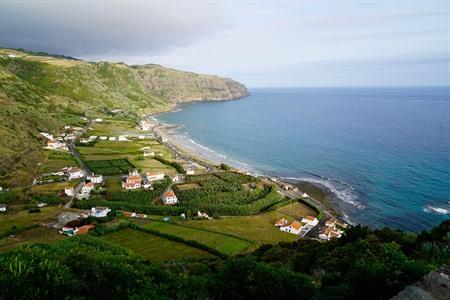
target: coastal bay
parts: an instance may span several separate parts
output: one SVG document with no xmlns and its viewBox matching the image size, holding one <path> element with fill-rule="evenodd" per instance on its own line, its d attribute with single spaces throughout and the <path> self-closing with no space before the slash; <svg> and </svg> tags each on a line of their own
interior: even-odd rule
<svg viewBox="0 0 450 300">
<path fill-rule="evenodd" d="M 164 129 L 164 134 L 182 149 L 214 162 L 224 162 L 250 173 L 309 183 L 325 191 L 329 202 L 347 215 L 352 222 L 379 227 L 387 225 L 406 230 L 418 230 L 431 227 L 445 219 L 449 211 L 448 203 L 450 196 L 448 188 L 450 164 L 449 160 L 450 146 L 448 142 L 437 138 L 450 129 L 447 117 L 450 113 L 449 92 L 447 88 L 342 89 L 250 89 L 251 96 L 238 101 L 196 104 L 179 106 L 174 112 L 157 115 L 156 120 L 178 126 Z M 429 152 L 433 146 L 437 151 Z M 432 211 L 435 207 L 443 210 Z M 362 105 L 369 107 L 361 110 Z M 434 104 L 425 106 L 429 102 Z"/>
</svg>

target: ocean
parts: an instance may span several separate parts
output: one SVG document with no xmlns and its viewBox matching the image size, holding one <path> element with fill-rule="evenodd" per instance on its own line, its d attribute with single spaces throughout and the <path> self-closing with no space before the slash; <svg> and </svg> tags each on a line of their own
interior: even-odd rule
<svg viewBox="0 0 450 300">
<path fill-rule="evenodd" d="M 180 126 L 172 132 L 174 138 L 185 146 L 212 159 L 225 162 L 250 172 L 321 183 L 333 191 L 339 201 L 338 205 L 345 213 L 351 222 L 368 225 L 376 228 L 387 226 L 412 231 L 431 228 L 450 216 L 450 88 L 443 87 L 409 88 L 271 88 L 251 89 L 249 97 L 233 101 L 215 102 L 202 102 L 183 105 L 176 112 L 165 113 L 155 116 L 159 121 Z"/>
</svg>

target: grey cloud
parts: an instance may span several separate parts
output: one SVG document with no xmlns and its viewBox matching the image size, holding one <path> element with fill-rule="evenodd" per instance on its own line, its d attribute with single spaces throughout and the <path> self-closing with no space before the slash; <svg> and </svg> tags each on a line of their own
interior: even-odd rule
<svg viewBox="0 0 450 300">
<path fill-rule="evenodd" d="M 220 10 L 216 5 L 202 3 L 131 1 L 110 2 L 94 1 L 61 1 L 57 2 L 41 1 L 10 2 L 0 0 L 0 46 L 23 48 L 68 55 L 86 57 L 101 57 L 107 55 L 118 57 L 132 55 L 154 54 L 169 50 L 179 46 L 184 46 L 205 37 L 227 26 Z"/>
</svg>

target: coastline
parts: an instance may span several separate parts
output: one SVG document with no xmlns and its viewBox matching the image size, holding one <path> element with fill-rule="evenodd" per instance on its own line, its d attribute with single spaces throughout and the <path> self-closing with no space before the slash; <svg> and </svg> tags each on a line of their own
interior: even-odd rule
<svg viewBox="0 0 450 300">
<path fill-rule="evenodd" d="M 327 216 L 340 218 L 348 223 L 352 224 L 348 217 L 342 209 L 337 203 L 338 198 L 331 189 L 322 184 L 305 180 L 296 180 L 268 174 L 251 166 L 219 153 L 184 136 L 176 131 L 184 127 L 182 126 L 164 123 L 156 118 L 159 114 L 163 113 L 176 112 L 182 109 L 178 103 L 168 111 L 152 113 L 146 116 L 146 120 L 152 124 L 151 132 L 160 137 L 166 139 L 165 143 L 171 151 L 183 158 L 191 161 L 203 166 L 209 171 L 213 169 L 222 163 L 228 164 L 234 169 L 242 173 L 269 180 L 276 183 L 280 188 L 280 192 L 283 192 L 287 197 L 294 198 L 301 198 L 302 193 L 307 193 L 309 198 L 313 204 L 317 205 Z M 290 185 L 298 188 L 298 192 L 286 192 L 281 188 L 286 185 Z M 231 101 L 229 100 L 220 100 L 223 101 Z M 197 101 L 200 102 L 208 102 L 206 101 Z"/>
</svg>

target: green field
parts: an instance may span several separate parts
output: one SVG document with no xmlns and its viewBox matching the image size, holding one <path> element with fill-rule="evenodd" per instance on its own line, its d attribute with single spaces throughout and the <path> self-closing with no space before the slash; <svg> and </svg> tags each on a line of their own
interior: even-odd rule
<svg viewBox="0 0 450 300">
<path fill-rule="evenodd" d="M 69 182 L 62 182 L 46 184 L 38 185 L 34 185 L 30 190 L 34 193 L 42 194 L 59 192 L 63 191 L 67 187 L 74 187 L 80 182 L 78 181 L 71 181 Z"/>
<path fill-rule="evenodd" d="M 58 171 L 65 167 L 74 166 L 78 166 L 77 162 L 70 153 L 57 151 L 45 150 L 43 151 L 44 159 L 41 164 L 41 165 L 38 169 L 38 173 L 43 174 Z"/>
<path fill-rule="evenodd" d="M 236 216 L 222 217 L 218 219 L 208 220 L 198 220 L 179 222 L 191 227 L 211 230 L 234 235 L 252 241 L 255 245 L 270 244 L 276 244 L 283 241 L 287 242 L 296 240 L 299 237 L 289 233 L 283 232 L 274 226 L 275 221 L 285 218 L 291 221 L 295 218 L 300 219 L 307 215 L 318 215 L 315 211 L 300 203 L 294 203 L 282 207 L 277 210 L 252 216 Z"/>
<path fill-rule="evenodd" d="M 213 248 L 222 253 L 228 255 L 233 255 L 244 252 L 247 249 L 252 245 L 250 242 L 216 232 L 212 232 L 189 227 L 179 226 L 164 222 L 151 222 L 142 226 L 156 231 L 164 233 L 183 238 L 183 239 L 196 241 L 209 247 Z"/>
<path fill-rule="evenodd" d="M 101 239 L 116 245 L 129 249 L 142 256 L 143 258 L 151 260 L 158 260 L 181 259 L 189 257 L 207 257 L 212 255 L 207 252 L 178 242 L 168 240 L 158 236 L 128 228 L 109 234 L 100 237 Z"/>
<path fill-rule="evenodd" d="M 105 175 L 105 176 L 114 175 L 126 174 L 136 167 L 126 159 L 111 159 L 109 160 L 87 160 L 86 163 L 91 170 L 95 173 Z"/>
<path fill-rule="evenodd" d="M 126 159 L 138 169 L 142 169 L 142 172 L 153 171 L 161 171 L 168 175 L 172 175 L 177 173 L 173 167 L 166 165 L 151 157 L 143 157 L 143 152 L 142 148 L 148 147 L 157 154 L 161 153 L 163 158 L 173 161 L 171 154 L 165 147 L 165 146 L 154 140 L 150 140 L 134 140 L 125 142 L 113 141 L 100 141 L 89 147 L 87 146 L 78 146 L 77 148 L 84 160 L 89 161 L 103 160 Z"/>
</svg>

